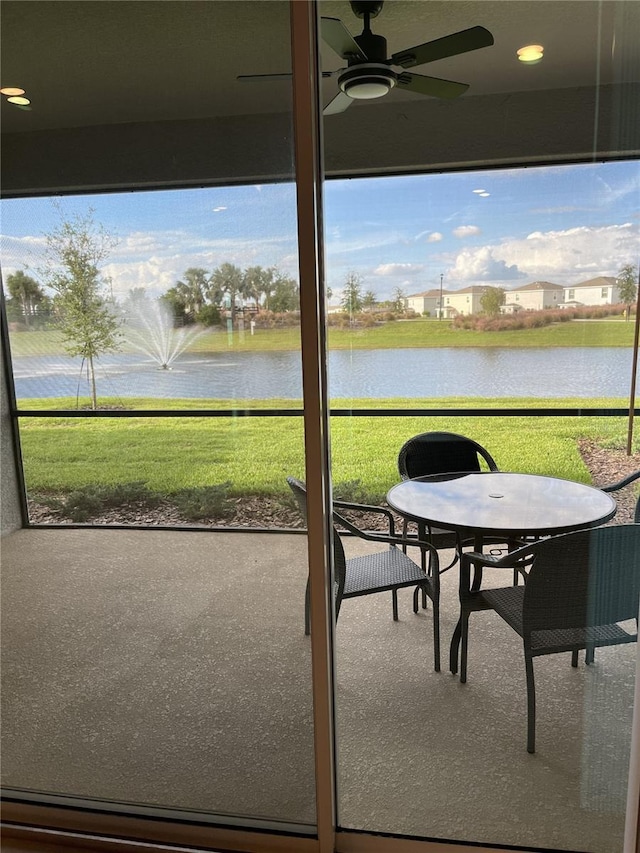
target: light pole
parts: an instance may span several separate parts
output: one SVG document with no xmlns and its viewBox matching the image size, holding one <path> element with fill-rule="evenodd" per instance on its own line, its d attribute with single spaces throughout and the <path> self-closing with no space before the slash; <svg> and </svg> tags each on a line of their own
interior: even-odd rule
<svg viewBox="0 0 640 853">
<path fill-rule="evenodd" d="M 440 277 L 440 290 L 439 311 L 439 315 L 438 319 L 441 320 L 443 313 L 443 275 L 441 272 Z"/>
</svg>

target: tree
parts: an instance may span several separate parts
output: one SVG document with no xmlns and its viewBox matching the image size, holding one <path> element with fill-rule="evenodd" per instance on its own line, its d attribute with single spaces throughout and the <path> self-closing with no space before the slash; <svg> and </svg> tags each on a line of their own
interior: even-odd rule
<svg viewBox="0 0 640 853">
<path fill-rule="evenodd" d="M 487 286 L 480 300 L 483 311 L 490 316 L 497 316 L 500 312 L 500 308 L 505 302 L 505 292 L 503 288 Z"/>
<path fill-rule="evenodd" d="M 108 256 L 117 243 L 93 218 L 93 210 L 84 215 L 76 215 L 66 220 L 60 210 L 61 223 L 45 236 L 47 265 L 43 276 L 55 294 L 54 310 L 58 313 L 66 351 L 72 356 L 79 355 L 86 362 L 90 383 L 92 409 L 97 409 L 97 400 L 95 374 L 95 360 L 103 353 L 118 349 L 120 344 L 119 321 L 104 295 L 104 282 L 101 276 L 99 266 Z"/>
<path fill-rule="evenodd" d="M 629 318 L 631 305 L 636 301 L 637 295 L 637 280 L 638 278 L 636 265 L 626 264 L 619 271 L 617 278 L 620 299 L 626 306 L 625 316 L 628 321 Z"/>
<path fill-rule="evenodd" d="M 232 322 L 235 316 L 237 297 L 243 293 L 244 283 L 244 274 L 240 268 L 230 263 L 224 263 L 214 271 L 209 278 L 207 294 L 212 304 L 218 305 L 231 312 Z"/>
<path fill-rule="evenodd" d="M 269 301 L 274 289 L 275 279 L 277 272 L 274 268 L 264 268 L 260 266 L 248 267 L 244 272 L 244 279 L 243 286 L 244 296 L 254 301 L 258 310 L 264 297 L 264 308 L 269 311 Z"/>
<path fill-rule="evenodd" d="M 206 297 L 209 287 L 209 283 L 206 270 L 202 268 L 188 268 L 183 275 L 183 280 L 178 281 L 175 286 L 175 292 L 184 305 L 184 311 L 187 316 L 189 322 L 196 322 L 199 314 L 206 302 Z"/>
<path fill-rule="evenodd" d="M 32 320 L 39 311 L 48 310 L 50 301 L 37 281 L 27 275 L 22 271 L 17 271 L 7 277 L 7 289 L 11 298 L 7 305 L 9 313 L 17 319 L 21 319 L 28 328 Z"/>
<path fill-rule="evenodd" d="M 402 288 L 398 286 L 394 288 L 392 295 L 393 306 L 393 310 L 397 312 L 403 312 L 406 307 L 405 302 L 406 298 L 406 294 Z"/>
<path fill-rule="evenodd" d="M 371 290 L 367 290 L 362 299 L 362 305 L 364 309 L 370 312 L 372 311 L 377 302 L 376 294 Z"/>
<path fill-rule="evenodd" d="M 148 299 L 145 287 L 134 287 L 129 290 L 124 302 L 124 307 L 128 307 L 143 306 L 148 304 Z"/>
<path fill-rule="evenodd" d="M 270 300 L 270 309 L 275 312 L 284 313 L 299 310 L 299 289 L 297 281 L 284 275 L 275 269 L 274 274 L 274 284 L 272 294 Z"/>
<path fill-rule="evenodd" d="M 183 325 L 194 322 L 194 317 L 189 318 L 186 301 L 183 295 L 179 293 L 175 285 L 159 297 L 160 301 L 168 307 L 174 318 L 176 325 Z"/>
<path fill-rule="evenodd" d="M 362 309 L 362 302 L 361 277 L 355 273 L 351 272 L 347 276 L 343 290 L 341 304 L 345 311 L 351 314 L 359 313 Z"/>
</svg>

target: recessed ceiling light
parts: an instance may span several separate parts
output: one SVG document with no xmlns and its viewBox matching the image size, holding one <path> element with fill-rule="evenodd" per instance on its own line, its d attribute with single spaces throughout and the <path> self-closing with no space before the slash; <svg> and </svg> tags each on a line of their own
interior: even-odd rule
<svg viewBox="0 0 640 853">
<path fill-rule="evenodd" d="M 7 96 L 20 96 L 25 94 L 25 90 L 21 88 L 17 87 L 4 87 L 0 89 L 0 93 Z"/>
<path fill-rule="evenodd" d="M 519 61 L 529 64 L 534 64 L 540 62 L 543 57 L 544 49 L 542 45 L 532 44 L 523 47 L 516 51 Z"/>
<path fill-rule="evenodd" d="M 474 192 L 472 193 L 481 194 L 485 192 L 485 190 L 483 189 L 476 189 L 472 191 Z"/>
<path fill-rule="evenodd" d="M 482 197 L 489 197 L 490 195 L 491 194 L 487 192 L 483 192 L 479 194 L 481 198 Z"/>
<path fill-rule="evenodd" d="M 7 101 L 13 104 L 24 106 L 28 105 L 32 102 L 26 97 L 18 96 L 7 97 Z"/>
</svg>

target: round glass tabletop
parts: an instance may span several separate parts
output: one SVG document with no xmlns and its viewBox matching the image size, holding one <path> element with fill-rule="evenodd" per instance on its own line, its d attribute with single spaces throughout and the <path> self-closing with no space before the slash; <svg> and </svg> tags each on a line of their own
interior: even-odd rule
<svg viewBox="0 0 640 853">
<path fill-rule="evenodd" d="M 550 535 L 599 525 L 612 518 L 616 510 L 615 500 L 608 494 L 596 488 L 576 482 L 545 476 L 505 472 L 482 472 L 476 473 L 438 475 L 404 481 L 391 489 L 387 496 L 387 504 L 402 516 L 437 527 L 460 531 L 494 534 L 533 535 Z"/>
</svg>

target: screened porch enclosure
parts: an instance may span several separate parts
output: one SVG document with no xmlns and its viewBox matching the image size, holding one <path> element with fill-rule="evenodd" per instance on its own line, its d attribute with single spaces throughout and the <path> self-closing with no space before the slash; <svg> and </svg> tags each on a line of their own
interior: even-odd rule
<svg viewBox="0 0 640 853">
<path fill-rule="evenodd" d="M 5 786 L 173 809 L 195 815 L 250 816 L 287 826 L 313 824 L 315 814 L 311 733 L 310 646 L 302 625 L 307 560 L 305 535 L 144 530 L 24 529 L 3 539 L 4 763 Z M 448 671 L 433 672 L 431 609 L 413 615 L 410 590 L 402 590 L 399 622 L 392 622 L 390 593 L 344 601 L 336 631 L 339 817 L 342 827 L 448 839 L 474 841 L 608 853 L 622 844 L 636 646 L 598 650 L 594 667 L 571 669 L 569 653 L 537 662 L 538 750 L 532 757 L 525 750 L 525 680 L 520 640 L 493 613 L 472 620 L 468 684 L 462 685 Z M 457 616 L 457 572 L 444 574 L 441 633 L 445 651 Z M 348 553 L 362 553 L 372 545 L 347 539 Z"/>
</svg>

